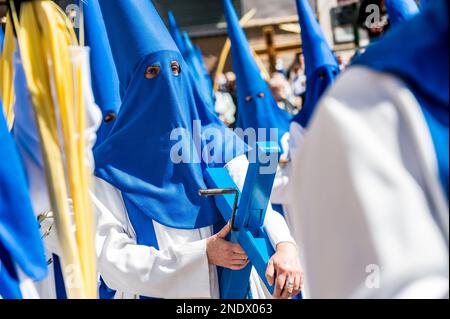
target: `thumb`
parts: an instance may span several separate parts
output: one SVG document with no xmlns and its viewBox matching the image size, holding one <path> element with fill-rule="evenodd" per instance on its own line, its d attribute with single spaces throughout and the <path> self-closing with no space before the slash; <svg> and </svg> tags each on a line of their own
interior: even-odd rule
<svg viewBox="0 0 450 319">
<path fill-rule="evenodd" d="M 222 230 L 218 233 L 217 234 L 216 236 L 219 238 L 223 239 L 229 234 L 231 230 L 231 225 L 229 221 Z"/>
</svg>

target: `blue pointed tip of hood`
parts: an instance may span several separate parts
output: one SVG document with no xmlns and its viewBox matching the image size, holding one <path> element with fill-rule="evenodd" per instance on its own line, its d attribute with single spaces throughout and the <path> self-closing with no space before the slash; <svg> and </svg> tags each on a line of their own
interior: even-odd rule
<svg viewBox="0 0 450 319">
<path fill-rule="evenodd" d="M 390 22 L 394 26 L 402 22 L 409 20 L 419 13 L 419 8 L 414 0 L 385 0 L 385 3 L 389 18 Z"/>
<path fill-rule="evenodd" d="M 180 30 L 178 26 L 174 15 L 172 11 L 168 11 L 167 16 L 169 25 L 169 29 L 170 33 L 178 48 L 181 52 L 183 54 L 186 49 L 183 40 Z"/>
<path fill-rule="evenodd" d="M 110 45 L 101 10 L 99 5 L 98 0 L 83 0 L 84 13 L 84 17 L 86 40 L 86 45 L 90 47 L 90 52 L 92 84 L 96 102 L 101 109 L 104 116 L 112 112 L 117 113 L 120 106 L 120 97 L 119 82 L 116 67 L 114 62 Z"/>
<path fill-rule="evenodd" d="M 4 36 L 2 28 L 0 26 L 0 55 L 3 50 Z"/>
<path fill-rule="evenodd" d="M 168 11 L 167 14 L 167 16 L 170 27 L 177 27 L 177 25 L 175 17 L 172 11 Z"/>
<path fill-rule="evenodd" d="M 188 51 L 192 51 L 194 47 L 194 46 L 187 32 L 183 32 L 182 36 L 185 47 Z"/>
<path fill-rule="evenodd" d="M 247 38 L 240 24 L 238 17 L 231 0 L 223 0 L 224 11 L 228 29 L 228 33 L 231 43 L 231 49 L 233 64 L 233 68 L 239 83 L 245 83 L 248 91 L 245 95 L 249 95 L 254 91 L 259 89 L 263 80 L 260 70 L 255 61 Z"/>
<path fill-rule="evenodd" d="M 328 65 L 338 67 L 337 61 L 325 38 L 318 21 L 308 1 L 309 0 L 296 0 L 299 18 L 299 22 L 301 27 L 301 33 L 303 53 L 305 60 L 306 75 L 311 76 L 316 69 Z"/>
<path fill-rule="evenodd" d="M 119 77 L 122 84 L 126 84 L 129 79 L 130 74 L 142 59 L 150 54 L 162 51 L 179 51 L 175 43 L 161 18 L 150 0 L 119 1 L 103 0 L 99 0 L 110 42 Z"/>
</svg>

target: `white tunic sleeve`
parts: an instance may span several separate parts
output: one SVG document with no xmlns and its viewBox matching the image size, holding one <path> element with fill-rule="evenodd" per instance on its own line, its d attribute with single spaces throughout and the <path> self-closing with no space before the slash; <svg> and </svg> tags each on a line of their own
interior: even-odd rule
<svg viewBox="0 0 450 319">
<path fill-rule="evenodd" d="M 392 77 L 360 68 L 353 68 L 344 74 L 321 103 L 306 135 L 304 143 L 299 150 L 300 165 L 296 165 L 292 177 L 296 179 L 296 196 L 292 197 L 293 209 L 291 217 L 299 226 L 302 245 L 305 251 L 306 270 L 311 296 L 315 298 L 391 298 L 442 297 L 448 293 L 448 249 L 442 229 L 448 228 L 448 202 L 446 208 L 447 221 L 439 220 L 444 211 L 433 198 L 429 181 L 437 178 L 433 166 L 436 162 L 431 140 L 419 106 L 409 90 L 401 83 Z"/>
<path fill-rule="evenodd" d="M 126 210 L 120 192 L 111 185 L 100 179 L 96 179 L 96 194 L 93 196 L 98 215 L 96 240 L 99 272 L 109 288 L 130 295 L 138 295 L 157 298 L 211 298 L 209 267 L 206 252 L 206 239 L 192 241 L 196 236 L 200 239 L 202 235 L 196 233 L 202 230 L 176 230 L 172 229 L 157 230 L 165 226 L 155 224 L 155 232 L 162 235 L 158 237 L 159 249 L 136 244 L 136 237 L 128 219 Z M 163 242 L 169 239 L 180 244 L 164 244 Z"/>
<path fill-rule="evenodd" d="M 286 159 L 289 161 L 283 165 L 279 165 L 275 179 L 272 191 L 271 198 L 271 203 L 282 204 L 286 214 L 287 214 L 288 207 L 292 189 L 292 186 L 290 182 L 290 176 L 293 168 L 292 167 L 295 161 L 292 157 L 296 154 L 296 151 L 300 145 L 303 138 L 303 129 L 297 122 L 291 122 L 289 134 L 285 134 L 286 138 L 285 142 L 288 146 L 284 147 L 287 154 Z"/>
</svg>

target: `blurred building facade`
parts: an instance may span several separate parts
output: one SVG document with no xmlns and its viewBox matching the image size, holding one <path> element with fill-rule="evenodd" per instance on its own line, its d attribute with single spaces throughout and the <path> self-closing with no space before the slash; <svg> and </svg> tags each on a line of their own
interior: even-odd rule
<svg viewBox="0 0 450 319">
<path fill-rule="evenodd" d="M 254 9 L 254 14 L 251 21 L 244 27 L 251 44 L 266 65 L 269 70 L 274 68 L 275 60 L 280 59 L 289 65 L 295 54 L 301 51 L 301 46 L 295 0 L 232 0 L 240 17 Z M 165 19 L 168 11 L 173 11 L 176 18 L 182 30 L 187 31 L 193 39 L 195 43 L 199 45 L 204 55 L 209 69 L 214 72 L 217 61 L 226 38 L 226 27 L 222 7 L 222 0 L 147 0 L 153 2 L 163 18 Z M 330 45 L 339 49 L 339 43 L 335 43 L 335 37 L 332 29 L 333 25 L 331 13 L 336 6 L 359 1 L 357 0 L 309 0 L 313 8 L 317 13 Z M 81 0 L 55 0 L 67 13 Z M 0 0 L 0 17 L 4 17 L 6 10 L 6 0 Z M 227 63 L 227 70 L 231 69 L 231 64 Z"/>
<path fill-rule="evenodd" d="M 252 46 L 265 64 L 269 71 L 273 71 L 276 61 L 282 61 L 286 68 L 292 63 L 296 53 L 301 52 L 300 30 L 298 23 L 295 0 L 232 0 L 240 17 L 254 9 L 254 14 L 251 20 L 245 25 L 245 30 Z M 219 56 L 226 39 L 226 27 L 222 7 L 222 0 L 148 0 L 154 3 L 161 16 L 165 19 L 168 11 L 173 11 L 181 29 L 188 32 L 193 39 L 195 43 L 199 45 L 204 55 L 208 69 L 214 73 Z M 339 54 L 351 56 L 357 46 L 364 45 L 364 35 L 359 29 L 355 28 L 355 22 L 360 0 L 309 0 L 313 9 L 316 13 L 330 46 Z M 55 0 L 64 9 L 72 8 L 81 0 Z M 6 10 L 6 0 L 0 0 L 0 17 L 4 17 Z M 231 70 L 231 64 L 229 60 L 225 70 Z"/>
<path fill-rule="evenodd" d="M 208 68 L 214 73 L 216 64 L 226 38 L 227 31 L 222 8 L 222 0 L 153 0 L 162 16 L 166 15 L 167 11 L 172 10 L 181 28 L 188 32 L 196 44 L 200 46 L 205 57 Z M 294 51 L 300 49 L 300 38 L 297 34 L 277 28 L 280 24 L 296 24 L 298 20 L 296 10 L 295 0 L 234 0 L 233 3 L 240 17 L 253 10 L 254 14 L 250 22 L 245 26 L 245 30 L 252 45 L 265 63 L 267 68 L 270 69 L 270 58 L 267 53 L 267 41 L 271 41 L 278 46 L 290 45 Z M 231 61 L 228 61 L 226 70 L 231 70 Z M 315 0 L 310 0 L 314 8 L 316 7 Z M 293 55 L 290 51 L 289 55 L 292 60 Z"/>
</svg>

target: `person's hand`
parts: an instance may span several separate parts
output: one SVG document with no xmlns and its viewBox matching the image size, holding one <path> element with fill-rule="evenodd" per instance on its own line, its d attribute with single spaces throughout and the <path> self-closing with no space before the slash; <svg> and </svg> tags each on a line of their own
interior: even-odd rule
<svg viewBox="0 0 450 319">
<path fill-rule="evenodd" d="M 286 299 L 298 295 L 302 289 L 303 281 L 303 272 L 301 268 L 296 246 L 294 244 L 287 242 L 277 244 L 276 252 L 269 261 L 266 273 L 267 280 L 272 287 L 275 281 L 274 299 Z"/>
<path fill-rule="evenodd" d="M 244 251 L 239 244 L 230 243 L 224 239 L 230 233 L 231 229 L 231 225 L 229 222 L 220 232 L 213 236 L 207 239 L 206 248 L 209 265 L 210 264 L 235 270 L 240 270 L 244 268 L 248 265 L 249 261 Z"/>
</svg>

